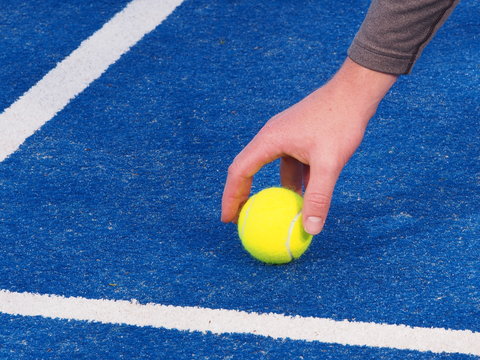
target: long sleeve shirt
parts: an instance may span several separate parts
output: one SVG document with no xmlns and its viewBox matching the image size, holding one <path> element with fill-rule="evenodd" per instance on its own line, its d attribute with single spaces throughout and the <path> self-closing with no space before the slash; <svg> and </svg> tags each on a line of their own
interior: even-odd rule
<svg viewBox="0 0 480 360">
<path fill-rule="evenodd" d="M 425 47 L 452 12 L 460 0 L 373 0 L 365 18 L 348 51 L 348 56 L 355 62 L 367 68 L 386 73 L 400 75 L 409 73 Z"/>
</svg>

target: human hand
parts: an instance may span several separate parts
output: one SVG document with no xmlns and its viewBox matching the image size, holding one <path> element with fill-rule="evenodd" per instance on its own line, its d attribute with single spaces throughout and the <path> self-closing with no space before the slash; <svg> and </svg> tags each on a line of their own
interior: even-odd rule
<svg viewBox="0 0 480 360">
<path fill-rule="evenodd" d="M 249 197 L 253 176 L 262 166 L 281 157 L 280 169 L 281 185 L 301 194 L 305 185 L 303 215 L 303 224 L 307 232 L 314 235 L 321 231 L 328 213 L 334 188 L 341 171 L 360 144 L 369 120 L 373 116 L 380 101 L 396 79 L 396 76 L 371 71 L 347 60 L 335 77 L 325 85 L 296 104 L 270 119 L 252 140 L 237 156 L 229 168 L 222 201 L 222 222 L 236 221 L 241 207 Z"/>
</svg>

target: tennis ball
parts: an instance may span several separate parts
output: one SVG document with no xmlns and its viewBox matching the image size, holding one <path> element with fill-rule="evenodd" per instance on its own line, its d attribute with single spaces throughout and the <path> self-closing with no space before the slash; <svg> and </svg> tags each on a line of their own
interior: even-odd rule
<svg viewBox="0 0 480 360">
<path fill-rule="evenodd" d="M 284 264 L 300 257 L 310 245 L 313 236 L 304 231 L 302 221 L 302 212 L 303 198 L 295 192 L 284 188 L 274 187 L 265 189 L 249 198 L 241 210 L 238 221 L 238 233 L 244 248 L 255 258 L 263 262 L 271 264 Z"/>
</svg>

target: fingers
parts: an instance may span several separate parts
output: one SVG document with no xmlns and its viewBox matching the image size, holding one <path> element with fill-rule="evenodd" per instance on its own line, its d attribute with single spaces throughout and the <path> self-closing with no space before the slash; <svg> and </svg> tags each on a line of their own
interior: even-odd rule
<svg viewBox="0 0 480 360">
<path fill-rule="evenodd" d="M 310 234 L 315 235 L 321 232 L 330 207 L 331 200 L 335 185 L 340 173 L 341 168 L 337 166 L 314 165 L 314 164 L 310 166 L 310 174 L 307 188 L 306 189 L 304 197 L 303 214 L 302 214 L 305 231 Z"/>
<path fill-rule="evenodd" d="M 226 222 L 236 222 L 241 207 L 248 199 L 250 192 L 254 174 L 264 165 L 280 157 L 280 153 L 278 147 L 272 142 L 265 137 L 257 135 L 236 157 L 229 168 L 222 199 L 222 210 L 221 221 Z"/>
<path fill-rule="evenodd" d="M 239 212 L 244 203 L 248 200 L 253 179 L 253 177 L 245 177 L 241 174 L 229 170 L 226 182 L 222 199 L 222 207 L 221 222 L 237 222 Z"/>
<path fill-rule="evenodd" d="M 302 195 L 303 171 L 303 164 L 294 158 L 289 156 L 285 156 L 281 158 L 280 167 L 280 171 L 281 185 L 286 188 L 290 189 L 296 192 L 300 195 Z"/>
</svg>

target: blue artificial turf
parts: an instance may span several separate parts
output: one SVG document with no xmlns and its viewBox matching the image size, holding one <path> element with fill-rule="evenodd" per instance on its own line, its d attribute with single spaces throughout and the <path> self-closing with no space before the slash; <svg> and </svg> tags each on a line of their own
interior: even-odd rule
<svg viewBox="0 0 480 360">
<path fill-rule="evenodd" d="M 0 322 L 6 325 L 0 328 L 0 357 L 15 359 L 100 359 L 104 360 L 115 359 L 159 359 L 163 360 L 196 359 L 222 360 L 227 359 L 258 360 L 290 359 L 355 360 L 409 359 L 422 360 L 473 360 L 472 356 L 456 354 L 445 354 L 421 353 L 412 351 L 385 349 L 374 349 L 365 347 L 322 344 L 317 342 L 309 343 L 301 341 L 279 340 L 251 335 L 229 334 L 217 335 L 141 327 L 110 325 L 80 321 L 72 321 L 56 320 L 33 317 L 26 318 L 0 314 Z"/>
<path fill-rule="evenodd" d="M 423 54 L 412 75 L 401 78 L 384 101 L 368 129 L 363 143 L 341 175 L 324 232 L 315 238 L 310 250 L 299 260 L 286 266 L 267 266 L 255 261 L 242 249 L 234 226 L 220 223 L 220 202 L 228 164 L 269 117 L 288 107 L 325 82 L 338 68 L 369 4 L 365 1 L 321 2 L 187 1 L 22 146 L 20 150 L 0 164 L 0 289 L 113 299 L 136 299 L 145 302 L 278 313 L 480 331 L 480 253 L 477 239 L 480 230 L 479 79 L 478 2 L 464 1 Z M 248 336 L 215 337 L 129 327 L 67 323 L 4 316 L 10 325 L 1 326 L 8 345 L 0 351 L 33 351 L 48 348 L 38 333 L 51 330 L 52 339 L 63 338 L 62 331 L 71 332 L 73 339 L 68 346 L 103 351 L 121 349 L 121 336 L 133 336 L 124 353 L 140 348 L 148 352 L 172 351 L 164 341 L 192 343 L 175 358 L 185 358 L 200 343 L 206 352 L 217 342 L 253 353 L 265 348 L 295 356 L 305 350 L 308 358 L 376 358 L 455 359 L 459 357 L 276 341 Z M 38 38 L 21 61 L 40 65 L 33 69 L 14 63 L 0 74 L 7 81 L 23 81 L 0 99 L 6 104 L 22 93 L 120 8 L 119 2 L 82 5 L 70 0 L 64 5 L 73 17 L 79 11 L 90 23 L 63 20 L 78 31 L 73 34 L 68 30 Z M 278 184 L 278 162 L 265 167 L 255 178 L 254 191 Z M 17 344 L 25 327 L 33 327 L 28 336 L 34 348 L 25 350 Z M 32 26 L 24 26 L 16 45 L 20 50 L 32 37 Z M 44 12 L 44 24 L 61 23 L 62 19 Z M 84 348 L 82 333 L 90 334 L 92 343 Z M 220 350 L 204 357 L 222 358 Z M 18 76 L 18 68 L 27 68 L 25 76 Z M 104 9 L 101 17 L 95 7 Z"/>
</svg>

